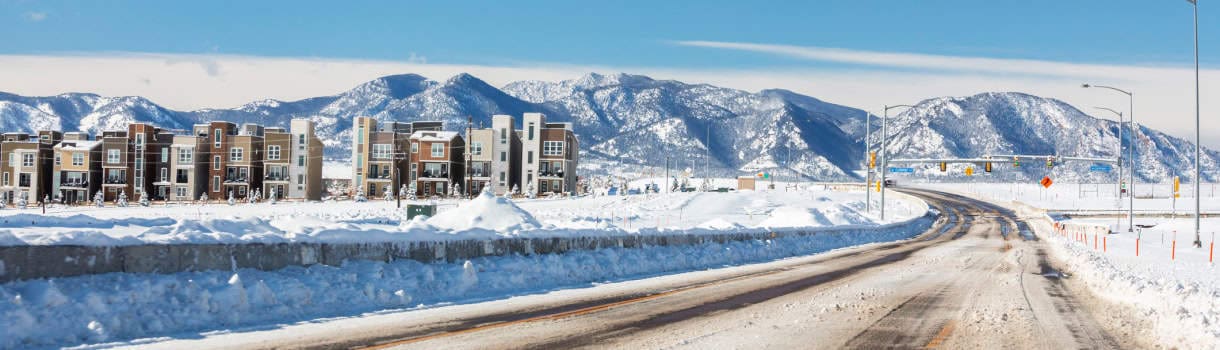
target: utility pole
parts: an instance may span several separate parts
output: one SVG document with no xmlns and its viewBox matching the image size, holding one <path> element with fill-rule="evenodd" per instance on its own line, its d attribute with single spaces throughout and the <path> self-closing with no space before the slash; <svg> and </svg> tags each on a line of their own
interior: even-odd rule
<svg viewBox="0 0 1220 350">
<path fill-rule="evenodd" d="M 399 177 L 399 171 L 400 161 L 403 156 L 402 150 L 398 149 L 399 144 L 397 143 L 398 133 L 396 130 L 392 130 L 392 144 L 394 145 L 395 151 L 393 155 L 393 164 L 391 168 L 392 191 L 397 191 L 401 184 Z M 401 192 L 395 196 L 397 208 L 401 209 Z"/>
<path fill-rule="evenodd" d="M 1196 207 L 1195 208 L 1195 239 L 1193 243 L 1195 247 L 1201 247 L 1200 230 L 1201 230 L 1200 221 L 1201 213 L 1200 209 L 1201 205 L 1201 182 L 1202 182 L 1200 161 L 1201 159 L 1201 143 L 1199 88 L 1199 70 L 1198 47 L 1198 15 L 1197 0 L 1187 0 L 1193 5 L 1194 15 L 1194 32 L 1195 78 L 1196 122 L 1195 157 L 1194 179 Z"/>
<path fill-rule="evenodd" d="M 888 139 L 888 110 L 901 107 L 914 108 L 914 106 L 908 105 L 900 105 L 888 106 L 887 104 L 884 108 L 882 123 L 882 142 L 880 146 L 881 157 L 882 159 L 880 163 L 881 168 L 881 181 L 880 185 L 881 189 L 881 195 L 880 218 L 883 222 L 885 219 L 885 196 L 887 188 L 886 179 L 888 171 L 888 153 L 886 148 Z"/>
<path fill-rule="evenodd" d="M 670 157 L 667 154 L 666 158 L 665 169 L 665 173 L 666 193 L 670 193 L 672 192 L 669 181 L 670 181 L 669 172 Z"/>
<path fill-rule="evenodd" d="M 705 190 L 710 190 L 712 185 L 709 171 L 710 153 L 710 122 L 706 125 L 705 144 L 705 171 L 704 173 L 706 186 Z"/>
<path fill-rule="evenodd" d="M 473 149 L 471 136 L 472 132 L 472 116 L 468 115 L 466 143 L 467 152 L 465 152 L 466 164 L 466 173 L 467 177 L 466 190 L 472 199 L 473 197 L 473 192 L 471 188 L 473 186 L 472 157 L 472 152 L 469 151 Z"/>
</svg>

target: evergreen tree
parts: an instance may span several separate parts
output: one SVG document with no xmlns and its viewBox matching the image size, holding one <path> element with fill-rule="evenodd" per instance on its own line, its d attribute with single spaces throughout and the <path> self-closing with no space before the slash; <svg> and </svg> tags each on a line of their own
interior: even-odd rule
<svg viewBox="0 0 1220 350">
<path fill-rule="evenodd" d="M 276 188 L 272 188 L 269 193 L 268 199 L 269 199 L 270 204 L 275 205 L 278 201 L 278 195 L 277 190 Z"/>
<path fill-rule="evenodd" d="M 207 193 L 205 192 L 206 193 L 201 193 L 199 200 L 200 204 L 206 204 L 209 199 Z"/>
<path fill-rule="evenodd" d="M 120 195 L 116 198 L 115 205 L 117 207 L 123 208 L 127 207 L 128 202 L 127 197 L 125 193 L 125 191 L 120 191 Z"/>
<path fill-rule="evenodd" d="M 96 193 L 95 191 L 94 202 L 96 206 L 96 207 L 100 208 L 104 207 L 104 196 L 102 192 L 101 191 L 97 191 Z"/>
<path fill-rule="evenodd" d="M 22 192 L 18 197 L 16 204 L 19 209 L 26 209 L 28 206 L 28 192 Z"/>
<path fill-rule="evenodd" d="M 141 189 L 140 194 L 139 204 L 144 207 L 149 207 L 151 203 L 150 204 L 150 199 L 147 191 L 143 189 Z"/>
<path fill-rule="evenodd" d="M 228 193 L 228 197 L 227 201 L 228 205 L 232 206 L 236 204 L 236 200 L 235 200 L 233 191 L 231 189 Z"/>
<path fill-rule="evenodd" d="M 384 196 L 384 200 L 388 202 L 390 201 L 394 201 L 395 199 L 394 193 L 392 189 L 391 185 L 387 185 L 383 188 Z"/>
<path fill-rule="evenodd" d="M 411 200 L 417 200 L 417 189 L 416 185 L 414 181 L 412 181 L 409 185 L 407 189 L 407 192 L 406 199 Z"/>
</svg>

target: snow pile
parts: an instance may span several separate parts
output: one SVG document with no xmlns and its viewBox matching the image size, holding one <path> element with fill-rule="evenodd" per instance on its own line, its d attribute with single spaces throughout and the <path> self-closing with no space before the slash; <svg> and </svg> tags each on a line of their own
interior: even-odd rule
<svg viewBox="0 0 1220 350">
<path fill-rule="evenodd" d="M 431 226 L 456 232 L 475 230 L 486 230 L 504 233 L 537 228 L 543 226 L 528 212 L 523 210 L 507 199 L 495 196 L 488 191 L 484 191 L 476 198 L 460 205 L 456 209 L 442 212 L 425 222 Z"/>
<path fill-rule="evenodd" d="M 1048 236 L 1052 253 L 1067 265 L 1065 270 L 1083 282 L 1093 293 L 1109 300 L 1134 307 L 1154 328 L 1151 333 L 1159 337 L 1155 343 L 1173 348 L 1198 348 L 1210 344 L 1220 344 L 1220 328 L 1216 324 L 1220 317 L 1220 281 L 1213 266 L 1206 264 L 1206 244 L 1200 253 L 1181 240 L 1177 244 L 1177 260 L 1171 259 L 1169 247 L 1159 243 L 1152 234 L 1145 234 L 1139 258 L 1135 258 L 1133 241 L 1122 238 L 1125 234 L 1107 236 L 1109 252 L 1096 251 L 1091 244 L 1083 244 L 1070 237 L 1053 234 L 1047 224 L 1039 222 L 1036 226 L 1043 238 Z"/>
<path fill-rule="evenodd" d="M 864 230 L 845 230 L 816 235 L 681 246 L 658 246 L 577 251 L 557 255 L 505 256 L 480 258 L 462 262 L 425 264 L 407 259 L 391 262 L 350 261 L 339 267 L 320 265 L 268 271 L 253 270 L 190 272 L 170 274 L 118 273 L 0 284 L 0 348 L 56 347 L 103 343 L 113 346 L 135 339 L 166 336 L 195 337 L 212 331 L 297 322 L 384 310 L 415 308 L 482 300 L 585 286 L 595 283 L 774 260 L 874 242 L 885 242 L 910 238 L 930 227 L 931 219 L 920 218 L 907 225 L 896 225 Z"/>
<path fill-rule="evenodd" d="M 872 225 L 877 223 L 853 209 L 842 205 L 831 206 L 832 207 L 810 209 L 793 207 L 781 207 L 771 211 L 766 219 L 756 227 L 778 228 L 787 227 L 815 227 Z"/>
</svg>

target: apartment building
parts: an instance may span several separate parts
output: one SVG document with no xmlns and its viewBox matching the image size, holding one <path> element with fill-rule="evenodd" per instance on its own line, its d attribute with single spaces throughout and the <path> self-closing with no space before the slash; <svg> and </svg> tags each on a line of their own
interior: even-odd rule
<svg viewBox="0 0 1220 350">
<path fill-rule="evenodd" d="M 4 133 L 0 139 L 0 197 L 6 198 L 10 203 L 23 196 L 31 203 L 40 201 L 51 194 L 51 179 L 53 151 L 53 143 L 62 138 L 62 134 L 47 131 L 33 136 L 22 133 Z"/>
<path fill-rule="evenodd" d="M 512 186 L 520 184 L 519 177 L 518 161 L 521 149 L 521 141 L 514 127 L 514 117 L 507 115 L 492 115 L 492 128 L 471 130 L 467 137 L 466 156 L 469 162 L 465 188 L 471 193 L 479 193 L 487 186 L 491 186 L 495 195 L 502 195 L 506 192 L 511 190 Z"/>
<path fill-rule="evenodd" d="M 264 136 L 263 183 L 262 190 L 264 197 L 269 196 L 273 189 L 280 199 L 320 200 L 323 192 L 322 174 L 322 141 L 315 135 L 313 122 L 307 119 L 295 119 L 290 122 L 290 128 L 286 130 L 279 128 L 266 128 Z"/>
<path fill-rule="evenodd" d="M 356 117 L 353 122 L 352 166 L 353 170 L 352 187 L 353 191 L 363 191 L 366 196 L 372 198 L 385 196 L 384 190 L 388 187 L 393 188 L 395 183 L 401 185 L 415 180 L 409 169 L 407 152 L 412 134 L 419 131 L 441 131 L 444 123 L 436 121 L 394 122 L 381 122 L 369 117 Z"/>
<path fill-rule="evenodd" d="M 103 174 L 102 184 L 104 199 L 109 202 L 117 199 L 122 192 L 132 201 L 137 200 L 140 193 L 147 191 L 150 199 L 166 199 L 170 191 L 169 170 L 170 166 L 169 149 L 174 137 L 172 132 L 144 123 L 132 123 L 124 130 L 116 130 L 104 131 L 100 138 L 104 160 L 101 165 Z"/>
<path fill-rule="evenodd" d="M 76 204 L 87 202 L 92 200 L 94 194 L 101 190 L 102 175 L 102 142 L 90 139 L 86 133 L 66 133 L 63 140 L 53 147 L 52 197 L 58 196 L 63 203 Z"/>
<path fill-rule="evenodd" d="M 523 128 L 520 132 L 522 158 L 519 162 L 521 169 L 521 184 L 520 189 L 524 194 L 531 189 L 537 194 L 556 193 L 575 193 L 578 180 L 576 170 L 579 159 L 579 143 L 576 137 L 571 123 L 547 123 L 545 114 L 537 113 L 524 113 L 523 118 Z"/>
<path fill-rule="evenodd" d="M 210 146 L 207 142 L 208 136 L 205 129 L 203 134 L 175 135 L 170 146 L 169 157 L 169 170 L 172 180 L 170 192 L 166 198 L 173 201 L 196 201 L 206 190 L 208 182 L 207 178 L 208 170 L 208 151 Z"/>
<path fill-rule="evenodd" d="M 452 195 L 452 185 L 463 183 L 465 166 L 465 142 L 457 132 L 441 131 L 416 131 L 410 136 L 409 175 L 409 181 L 415 181 L 417 194 L 426 197 Z"/>
</svg>

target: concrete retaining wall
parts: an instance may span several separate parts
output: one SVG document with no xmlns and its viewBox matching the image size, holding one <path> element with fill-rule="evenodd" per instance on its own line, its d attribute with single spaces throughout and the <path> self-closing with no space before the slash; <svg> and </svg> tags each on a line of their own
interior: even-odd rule
<svg viewBox="0 0 1220 350">
<path fill-rule="evenodd" d="M 119 272 L 146 273 L 165 273 L 246 268 L 274 270 L 290 266 L 308 266 L 318 264 L 338 266 L 347 260 L 389 261 L 406 259 L 424 262 L 452 262 L 487 256 L 549 254 L 563 253 L 572 250 L 592 250 L 606 248 L 629 248 L 653 246 L 688 245 L 814 235 L 851 235 L 881 230 L 910 231 L 921 232 L 931 226 L 933 218 L 929 215 L 904 222 L 873 228 L 835 228 L 799 231 L 726 233 L 718 234 L 632 235 L 566 238 L 506 238 L 491 240 L 353 243 L 198 244 L 117 246 L 113 247 L 89 246 L 0 246 L 0 282 L 44 278 L 53 278 Z"/>
</svg>

